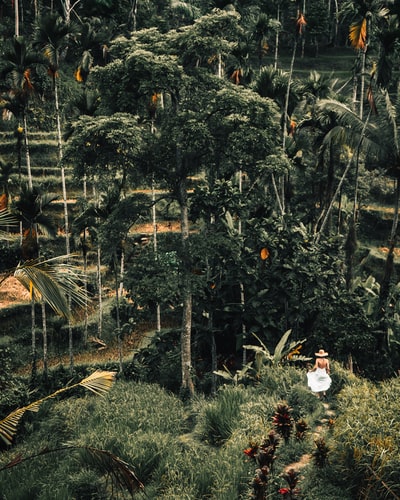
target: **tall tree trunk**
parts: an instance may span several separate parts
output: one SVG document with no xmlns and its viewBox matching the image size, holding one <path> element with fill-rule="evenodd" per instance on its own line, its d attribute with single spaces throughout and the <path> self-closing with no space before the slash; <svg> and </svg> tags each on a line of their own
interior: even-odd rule
<svg viewBox="0 0 400 500">
<path fill-rule="evenodd" d="M 102 286 L 101 263 L 101 248 L 98 243 L 97 250 L 97 277 L 98 299 L 99 314 L 98 325 L 98 337 L 102 339 L 103 316 L 103 311 L 102 290 Z"/>
<path fill-rule="evenodd" d="M 55 77 L 54 80 L 54 92 L 55 108 L 57 128 L 58 159 L 59 161 L 61 175 L 62 189 L 63 200 L 64 214 L 64 228 L 65 232 L 66 254 L 69 255 L 70 253 L 69 224 L 68 205 L 67 199 L 67 195 L 65 175 L 65 169 L 63 159 L 63 148 L 61 126 L 61 121 L 59 104 L 58 91 L 58 87 Z"/>
<path fill-rule="evenodd" d="M 275 42 L 274 61 L 274 69 L 277 70 L 278 66 L 279 43 L 279 29 L 277 29 L 275 35 Z M 277 15 L 276 19 L 278 22 L 279 24 L 280 20 L 280 6 L 278 3 L 277 11 Z"/>
<path fill-rule="evenodd" d="M 82 245 L 83 260 L 84 282 L 85 299 L 84 314 L 84 345 L 87 346 L 88 334 L 88 287 L 87 271 L 88 267 L 88 260 L 87 253 L 88 255 L 87 238 L 87 230 L 86 226 L 83 230 Z"/>
<path fill-rule="evenodd" d="M 241 326 L 242 336 L 242 342 L 244 346 L 246 340 L 247 332 L 246 326 L 243 320 L 243 316 L 245 311 L 245 291 L 243 282 L 239 282 L 240 294 L 240 301 L 242 312 L 242 322 Z M 241 195 L 243 191 L 242 180 L 243 182 L 242 175 L 242 169 L 239 172 L 239 192 Z M 247 362 L 246 349 L 243 349 L 242 354 L 242 365 L 245 366 Z M 240 238 L 242 235 L 242 221 L 239 216 L 238 225 L 238 234 Z"/>
<path fill-rule="evenodd" d="M 116 254 L 114 254 L 114 266 L 115 286 L 116 308 L 116 328 L 118 344 L 119 360 L 119 370 L 121 374 L 123 371 L 123 365 L 122 360 L 123 362 L 122 343 L 122 332 L 120 316 L 120 309 L 119 311 L 120 302 L 119 287 L 120 289 L 118 266 L 118 258 Z"/>
<path fill-rule="evenodd" d="M 24 129 L 24 141 L 25 153 L 27 170 L 28 180 L 28 185 L 31 190 L 33 187 L 33 183 L 31 170 L 30 155 L 29 143 L 28 139 L 26 114 L 24 113 L 23 117 Z"/>
<path fill-rule="evenodd" d="M 48 377 L 48 347 L 47 328 L 46 309 L 44 300 L 43 299 L 41 303 L 42 313 L 42 325 L 43 347 L 43 372 L 44 380 L 47 381 Z"/>
<path fill-rule="evenodd" d="M 282 146 L 284 153 L 286 149 L 286 140 L 288 135 L 287 126 L 289 117 L 288 116 L 289 101 L 293 75 L 293 71 L 295 59 L 297 48 L 297 34 L 295 38 L 288 79 L 283 114 Z M 285 189 L 285 179 L 283 175 L 280 180 L 280 192 L 281 190 L 279 208 L 280 206 L 282 218 L 284 215 L 286 210 Z"/>
<path fill-rule="evenodd" d="M 183 305 L 181 335 L 181 357 L 182 379 L 182 389 L 188 392 L 190 396 L 194 395 L 194 386 L 192 378 L 191 341 L 192 319 L 192 295 L 190 271 L 189 260 L 190 260 L 188 244 L 189 234 L 188 202 L 187 187 L 187 183 L 184 177 L 179 183 L 179 199 L 181 226 L 182 258 L 182 301 Z"/>
<path fill-rule="evenodd" d="M 64 214 L 64 225 L 66 249 L 66 254 L 70 256 L 69 220 L 68 213 L 68 206 L 64 164 L 63 157 L 63 148 L 61 128 L 61 122 L 57 81 L 54 75 L 54 96 L 57 132 L 58 153 L 58 157 L 60 168 L 62 187 Z M 71 322 L 72 321 L 68 320 L 69 344 L 70 371 L 72 376 L 74 369 L 73 340 L 73 334 Z M 71 309 L 71 297 L 68 297 L 69 306 Z"/>
<path fill-rule="evenodd" d="M 154 177 L 153 175 L 152 184 L 152 214 L 153 236 L 153 247 L 155 259 L 156 263 L 158 259 L 157 224 L 156 203 L 155 190 Z M 156 328 L 157 332 L 161 332 L 161 313 L 160 304 L 157 300 L 156 309 Z"/>
<path fill-rule="evenodd" d="M 31 385 L 34 386 L 36 382 L 37 370 L 37 358 L 36 337 L 35 314 L 35 301 L 32 295 L 31 302 Z"/>
<path fill-rule="evenodd" d="M 218 369 L 217 362 L 217 349 L 216 345 L 215 334 L 213 330 L 213 314 L 214 313 L 210 312 L 209 321 L 209 327 L 211 334 L 211 371 L 212 375 L 211 384 L 211 394 L 214 395 L 216 394 L 216 387 L 217 377 L 215 373 Z"/>
<path fill-rule="evenodd" d="M 14 0 L 15 18 L 15 37 L 17 37 L 20 35 L 19 26 L 19 0 Z"/>
</svg>

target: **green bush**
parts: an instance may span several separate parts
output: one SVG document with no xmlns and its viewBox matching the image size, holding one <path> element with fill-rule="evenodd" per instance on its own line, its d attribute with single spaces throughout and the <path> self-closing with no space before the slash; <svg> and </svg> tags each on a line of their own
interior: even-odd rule
<svg viewBox="0 0 400 500">
<path fill-rule="evenodd" d="M 306 416 L 312 414 L 321 408 L 320 402 L 312 392 L 303 384 L 295 384 L 291 389 L 288 395 L 287 400 L 289 405 L 292 409 L 292 415 L 295 420 Z"/>
<path fill-rule="evenodd" d="M 332 471 L 329 466 L 322 469 L 318 469 L 314 467 L 306 467 L 302 472 L 302 478 L 299 485 L 302 500 L 314 500 L 318 499 L 331 500 L 354 500 L 355 497 L 348 492 L 345 485 L 339 483 L 337 473 Z"/>
<path fill-rule="evenodd" d="M 8 337 L 3 337 L 0 341 L 0 420 L 12 411 L 26 404 L 28 397 L 28 389 L 23 381 L 19 377 L 14 376 L 13 371 L 15 367 L 15 363 L 13 361 L 15 358 L 15 349 L 10 346 L 9 339 Z"/>
<path fill-rule="evenodd" d="M 267 395 L 272 395 L 277 399 L 286 399 L 293 386 L 299 384 L 303 384 L 306 388 L 306 376 L 305 371 L 290 365 L 278 365 L 276 366 L 266 366 L 261 375 L 257 389 Z"/>
<path fill-rule="evenodd" d="M 213 445 L 221 445 L 230 438 L 237 424 L 238 418 L 240 414 L 240 408 L 245 400 L 245 393 L 243 389 L 239 387 L 235 387 L 223 386 L 218 392 L 216 398 L 205 404 L 201 413 L 198 418 L 198 424 L 196 428 L 196 432 L 199 438 L 204 441 Z"/>
</svg>

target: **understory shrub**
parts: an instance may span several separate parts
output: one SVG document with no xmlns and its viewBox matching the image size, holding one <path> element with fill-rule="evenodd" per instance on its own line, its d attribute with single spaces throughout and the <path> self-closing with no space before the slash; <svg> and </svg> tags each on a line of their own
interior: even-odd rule
<svg viewBox="0 0 400 500">
<path fill-rule="evenodd" d="M 331 449 L 330 462 L 352 493 L 354 499 L 366 495 L 370 498 L 400 497 L 400 443 L 398 438 L 400 431 L 400 379 L 396 378 L 376 385 L 367 381 L 361 381 L 356 385 L 350 385 L 344 388 L 338 397 L 338 415 L 328 444 Z"/>
</svg>

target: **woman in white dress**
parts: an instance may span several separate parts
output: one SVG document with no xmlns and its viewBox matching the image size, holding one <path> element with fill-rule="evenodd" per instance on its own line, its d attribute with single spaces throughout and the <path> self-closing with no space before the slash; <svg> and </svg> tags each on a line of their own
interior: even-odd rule
<svg viewBox="0 0 400 500">
<path fill-rule="evenodd" d="M 315 354 L 316 358 L 315 364 L 312 370 L 307 373 L 308 385 L 312 392 L 316 393 L 318 397 L 326 397 L 326 391 L 330 388 L 332 380 L 330 376 L 330 366 L 328 358 L 328 353 L 321 349 Z"/>
</svg>

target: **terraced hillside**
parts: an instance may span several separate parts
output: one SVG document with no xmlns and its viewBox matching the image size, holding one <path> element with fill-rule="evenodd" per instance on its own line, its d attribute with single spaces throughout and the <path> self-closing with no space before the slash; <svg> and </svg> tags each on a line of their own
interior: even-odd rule
<svg viewBox="0 0 400 500">
<path fill-rule="evenodd" d="M 61 191 L 61 180 L 57 157 L 57 140 L 54 132 L 35 131 L 28 134 L 28 146 L 30 161 L 30 165 L 34 184 L 51 191 Z M 0 132 L 0 157 L 7 167 L 6 172 L 2 172 L 2 181 L 7 183 L 14 188 L 21 183 L 27 182 L 28 177 L 27 170 L 26 146 L 24 143 L 23 134 L 11 130 L 7 131 L 4 130 Z M 73 189 L 72 176 L 72 168 L 66 165 L 66 181 L 70 189 Z"/>
</svg>

